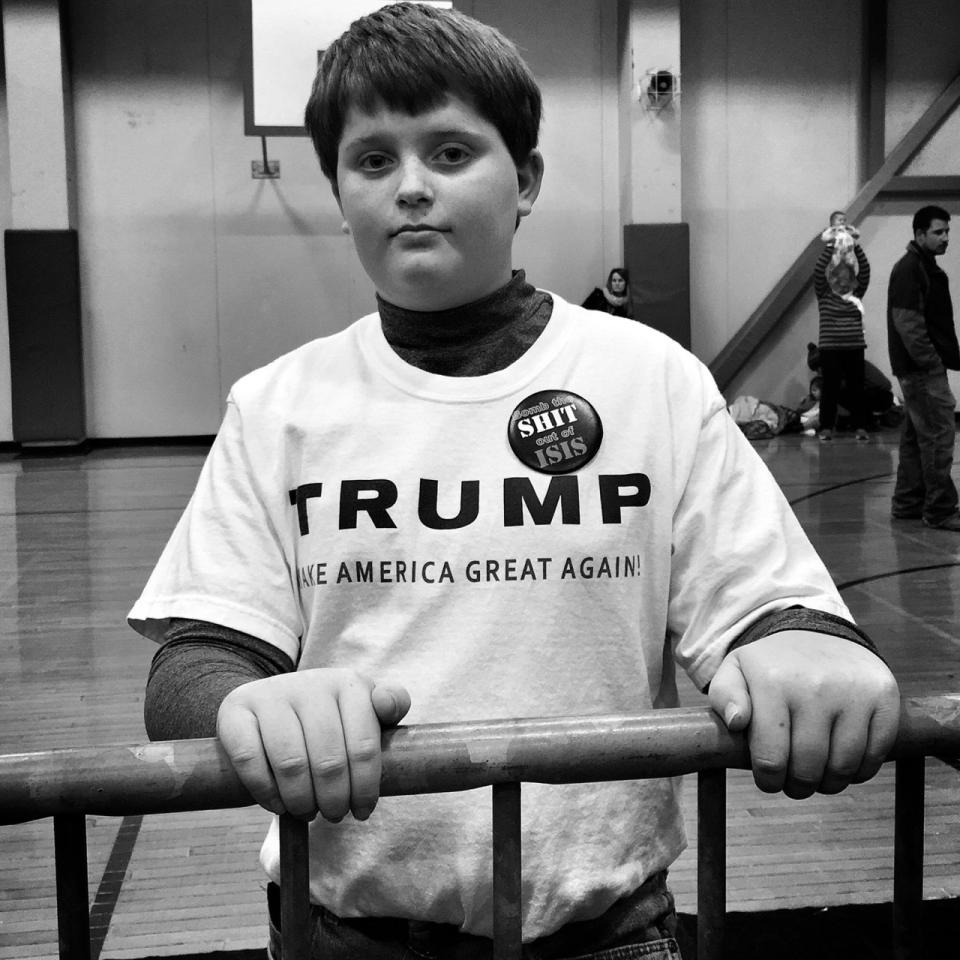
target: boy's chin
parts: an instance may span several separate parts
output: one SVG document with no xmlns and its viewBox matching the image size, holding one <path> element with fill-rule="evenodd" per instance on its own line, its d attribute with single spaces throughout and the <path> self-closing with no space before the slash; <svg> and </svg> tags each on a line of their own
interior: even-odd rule
<svg viewBox="0 0 960 960">
<path fill-rule="evenodd" d="M 471 302 L 470 298 L 464 301 L 462 295 L 442 296 L 415 294 L 401 294 L 395 297 L 385 296 L 381 292 L 381 297 L 394 306 L 413 312 L 433 313 L 452 310 Z"/>
<path fill-rule="evenodd" d="M 491 282 L 483 285 L 467 284 L 460 280 L 442 282 L 435 276 L 419 278 L 411 283 L 378 287 L 378 291 L 383 299 L 397 307 L 418 312 L 434 312 L 449 311 L 481 299 L 501 288 L 505 282 Z"/>
</svg>

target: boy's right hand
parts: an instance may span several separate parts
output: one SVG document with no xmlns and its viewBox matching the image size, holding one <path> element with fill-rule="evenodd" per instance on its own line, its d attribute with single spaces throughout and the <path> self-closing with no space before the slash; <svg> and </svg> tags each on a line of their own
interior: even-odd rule
<svg viewBox="0 0 960 960">
<path fill-rule="evenodd" d="M 410 695 L 400 686 L 381 686 L 351 670 L 325 668 L 306 670 L 253 681 L 237 687 L 224 698 L 218 713 L 217 734 L 242 783 L 259 804 L 274 813 L 288 813 L 304 819 L 313 819 L 317 813 L 336 823 L 350 811 L 357 820 L 367 819 L 378 801 L 381 771 L 381 727 L 398 724 L 410 708 Z"/>
</svg>

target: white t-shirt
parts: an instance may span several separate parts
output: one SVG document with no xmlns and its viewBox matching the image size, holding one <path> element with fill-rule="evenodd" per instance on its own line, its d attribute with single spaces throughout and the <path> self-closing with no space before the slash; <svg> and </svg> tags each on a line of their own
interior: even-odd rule
<svg viewBox="0 0 960 960">
<path fill-rule="evenodd" d="M 703 365 L 667 337 L 632 321 L 595 316 L 554 296 L 552 319 L 534 345 L 509 368 L 481 377 L 444 377 L 409 366 L 389 348 L 375 313 L 332 336 L 309 343 L 238 381 L 196 489 L 129 620 L 138 631 L 159 640 L 171 616 L 212 621 L 274 643 L 302 668 L 340 666 L 407 686 L 413 705 L 405 723 L 637 712 L 677 704 L 671 653 L 699 687 L 707 685 L 731 641 L 762 615 L 797 603 L 850 619 L 849 613 L 772 477 L 726 411 L 724 400 Z M 476 789 L 464 793 L 382 798 L 370 821 L 311 825 L 311 898 L 342 916 L 397 916 L 457 924 L 470 933 L 492 935 L 490 793 Z M 541 937 L 574 920 L 596 916 L 676 858 L 685 844 L 674 780 L 559 786 L 523 785 L 523 939 Z M 549 465 L 566 439 L 567 452 L 590 448 L 591 459 L 572 472 L 552 474 L 534 467 Z M 266 872 L 280 879 L 276 823 L 261 852 Z M 589 431 L 590 408 L 603 430 Z M 507 434 L 522 436 L 517 454 Z M 557 399 L 541 407 L 544 390 Z"/>
</svg>

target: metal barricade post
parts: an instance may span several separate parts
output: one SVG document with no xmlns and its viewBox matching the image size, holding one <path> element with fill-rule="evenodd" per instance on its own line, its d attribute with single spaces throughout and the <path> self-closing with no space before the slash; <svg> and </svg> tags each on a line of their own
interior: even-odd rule
<svg viewBox="0 0 960 960">
<path fill-rule="evenodd" d="M 707 707 L 657 711 L 642 715 L 508 720 L 401 727 L 384 732 L 382 796 L 454 791 L 485 787 L 493 788 L 494 860 L 497 960 L 513 960 L 520 955 L 520 783 L 581 783 L 699 773 L 699 943 L 701 960 L 719 960 L 722 954 L 725 901 L 725 768 L 750 768 L 745 735 L 731 733 Z M 88 814 L 115 816 L 248 806 L 252 803 L 216 739 L 91 748 L 74 748 L 0 757 L 0 823 L 10 824 L 54 816 L 61 959 L 90 960 L 84 816 Z M 960 696 L 903 700 L 899 738 L 888 760 L 897 760 L 896 857 L 893 901 L 895 957 L 905 960 L 920 956 L 922 892 L 924 756 L 960 757 Z M 302 960 L 309 955 L 309 855 L 306 823 L 285 816 L 281 820 L 282 923 L 285 960 Z"/>
</svg>

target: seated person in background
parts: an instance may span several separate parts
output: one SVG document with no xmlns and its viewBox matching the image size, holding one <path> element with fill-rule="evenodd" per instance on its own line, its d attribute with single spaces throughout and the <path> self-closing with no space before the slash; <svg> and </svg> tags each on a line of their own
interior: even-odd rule
<svg viewBox="0 0 960 960">
<path fill-rule="evenodd" d="M 594 288 L 582 304 L 586 309 L 602 311 L 615 316 L 632 318 L 632 310 L 628 272 L 623 268 L 614 268 L 609 273 L 605 288 Z"/>
<path fill-rule="evenodd" d="M 864 372 L 863 395 L 861 405 L 867 416 L 867 426 L 875 428 L 879 422 L 895 426 L 899 419 L 883 417 L 894 409 L 895 402 L 891 381 L 882 371 L 869 361 L 864 358 L 863 366 Z M 837 399 L 839 406 L 843 408 L 847 415 L 857 406 L 857 399 L 851 396 L 850 388 L 845 381 L 841 386 Z M 807 365 L 815 373 L 821 373 L 820 351 L 816 344 L 808 343 Z M 814 377 L 810 384 L 810 395 L 814 401 L 820 402 L 822 389 L 822 377 Z"/>
<path fill-rule="evenodd" d="M 746 730 L 758 786 L 799 798 L 872 778 L 894 742 L 900 710 L 897 683 L 849 612 L 769 471 L 735 425 L 707 368 L 670 338 L 626 319 L 584 323 L 591 314 L 532 284 L 512 266 L 514 234 L 537 200 L 542 176 L 539 88 L 514 46 L 497 31 L 453 10 L 402 2 L 360 19 L 322 53 L 305 123 L 361 260 L 378 293 L 376 312 L 281 357 L 236 383 L 196 489 L 129 619 L 135 628 L 160 643 L 147 685 L 144 720 L 153 739 L 218 736 L 241 781 L 265 809 L 308 819 L 313 944 L 324 958 L 491 956 L 492 916 L 489 790 L 379 798 L 382 728 L 394 724 L 636 712 L 678 704 L 674 665 L 684 668 L 731 730 Z M 524 787 L 522 930 L 534 956 L 676 957 L 674 908 L 665 873 L 685 846 L 676 779 Z M 261 849 L 274 925 L 280 872 L 276 820 Z M 275 928 L 270 956 L 282 960 Z"/>
</svg>

